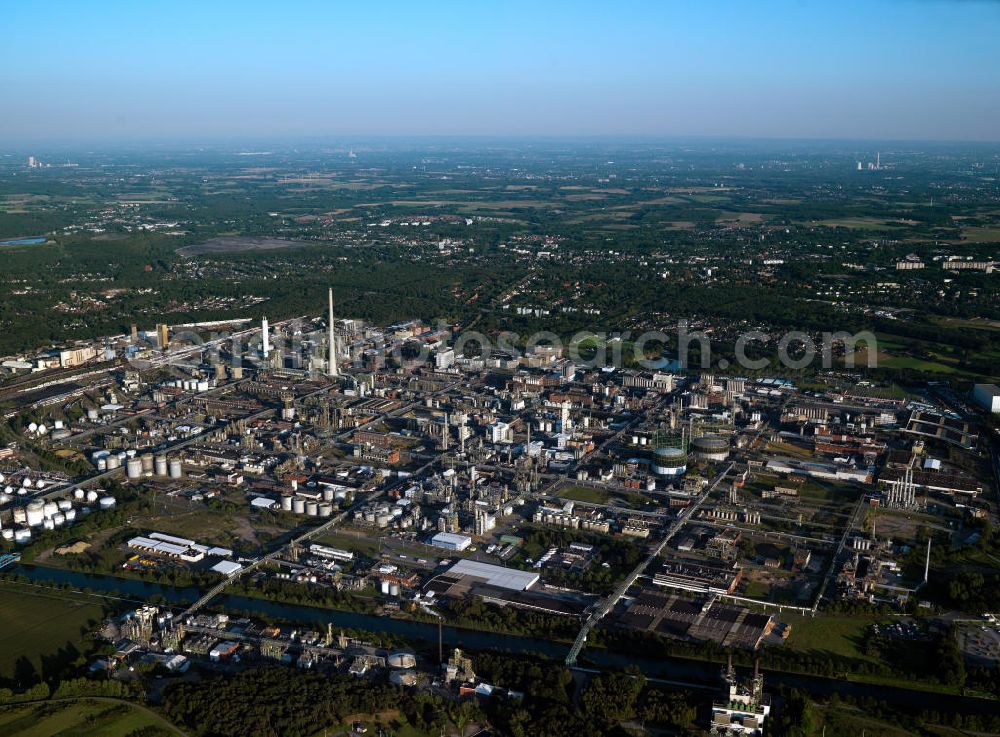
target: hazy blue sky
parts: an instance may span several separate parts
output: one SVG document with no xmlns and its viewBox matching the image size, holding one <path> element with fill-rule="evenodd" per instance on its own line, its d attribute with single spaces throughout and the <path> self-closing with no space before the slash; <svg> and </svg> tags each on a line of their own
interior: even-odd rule
<svg viewBox="0 0 1000 737">
<path fill-rule="evenodd" d="M 1000 3 L 969 0 L 767 1 L 574 0 L 488 1 L 407 0 L 398 2 L 200 1 L 56 2 L 3 0 L 0 15 L 0 140 L 11 142 L 48 138 L 350 136 L 394 134 L 580 135 L 611 134 L 1000 140 Z"/>
</svg>

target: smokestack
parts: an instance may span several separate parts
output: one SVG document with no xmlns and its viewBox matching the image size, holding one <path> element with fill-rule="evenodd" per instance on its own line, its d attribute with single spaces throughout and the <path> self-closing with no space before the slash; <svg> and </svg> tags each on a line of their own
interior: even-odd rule
<svg viewBox="0 0 1000 737">
<path fill-rule="evenodd" d="M 928 583 L 929 571 L 929 562 L 931 547 L 931 539 L 932 538 L 928 537 L 927 546 L 925 565 L 924 584 Z"/>
<path fill-rule="evenodd" d="M 337 362 L 337 357 L 334 328 L 333 302 L 332 289 L 331 287 L 328 292 L 328 375 L 332 377 L 339 377 L 339 372 Z"/>
<path fill-rule="evenodd" d="M 265 315 L 262 319 L 261 325 L 262 337 L 262 354 L 264 358 L 268 358 L 270 351 L 269 332 L 268 321 Z"/>
</svg>

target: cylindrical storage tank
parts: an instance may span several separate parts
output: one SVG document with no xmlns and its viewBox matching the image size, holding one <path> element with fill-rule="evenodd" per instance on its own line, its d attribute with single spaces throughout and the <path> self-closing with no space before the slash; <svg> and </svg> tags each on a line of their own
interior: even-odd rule
<svg viewBox="0 0 1000 737">
<path fill-rule="evenodd" d="M 67 509 L 64 514 L 66 522 L 69 523 L 75 521 L 77 514 L 76 509 Z"/>
<path fill-rule="evenodd" d="M 327 503 L 319 504 L 319 516 L 326 518 L 331 517 L 333 513 L 333 509 L 332 505 Z"/>
<path fill-rule="evenodd" d="M 12 499 L 11 495 L 7 493 L 0 492 L 0 505 L 8 504 Z"/>
<path fill-rule="evenodd" d="M 21 485 L 24 488 L 29 488 L 32 484 L 31 480 L 27 477 L 22 480 Z"/>
<path fill-rule="evenodd" d="M 97 491 L 93 490 L 89 490 L 86 494 L 86 498 L 87 502 L 92 503 L 97 501 L 99 495 Z"/>
<path fill-rule="evenodd" d="M 297 497 L 293 498 L 292 507 L 292 512 L 299 514 L 305 514 L 305 500 Z"/>
<path fill-rule="evenodd" d="M 88 409 L 86 414 L 88 420 L 95 421 L 98 419 L 98 410 L 94 408 L 90 408 L 92 409 Z"/>
<path fill-rule="evenodd" d="M 317 502 L 313 501 L 306 502 L 306 514 L 309 516 L 318 516 L 318 506 Z"/>
<path fill-rule="evenodd" d="M 80 500 L 84 499 L 85 493 L 83 489 L 74 489 L 74 498 L 78 500 Z"/>
<path fill-rule="evenodd" d="M 113 470 L 121 467 L 121 459 L 116 455 L 110 455 L 105 459 L 106 461 L 105 466 L 107 470 Z"/>
<path fill-rule="evenodd" d="M 102 472 L 107 470 L 107 458 L 101 458 L 97 460 L 96 466 L 97 470 Z"/>
<path fill-rule="evenodd" d="M 151 473 L 154 469 L 154 458 L 152 454 L 143 454 L 140 458 L 141 466 L 143 473 Z"/>
<path fill-rule="evenodd" d="M 18 543 L 25 543 L 31 539 L 31 530 L 27 528 L 19 528 L 14 531 L 14 541 Z"/>
<path fill-rule="evenodd" d="M 205 380 L 202 380 L 197 382 L 197 391 L 202 392 L 208 391 L 209 387 L 209 382 Z"/>
<path fill-rule="evenodd" d="M 156 456 L 154 466 L 156 476 L 167 476 L 168 472 L 168 465 L 166 456 Z"/>
<path fill-rule="evenodd" d="M 42 521 L 42 526 L 44 530 L 51 530 L 55 529 L 55 525 L 52 519 L 47 518 Z"/>
<path fill-rule="evenodd" d="M 26 522 L 29 527 L 36 527 L 42 524 L 44 517 L 44 505 L 40 502 L 32 502 L 26 506 Z"/>
<path fill-rule="evenodd" d="M 686 472 L 687 458 L 687 454 L 682 448 L 668 447 L 662 447 L 653 452 L 652 470 L 655 475 L 663 477 L 670 477 L 681 476 Z"/>
<path fill-rule="evenodd" d="M 391 583 L 389 588 L 389 592 L 391 596 L 398 597 L 400 593 L 400 586 L 396 583 Z"/>
<path fill-rule="evenodd" d="M 386 662 L 389 667 L 396 669 L 410 669 L 416 667 L 416 660 L 414 654 L 407 652 L 397 652 L 389 655 Z"/>
<path fill-rule="evenodd" d="M 103 510 L 107 510 L 112 508 L 115 506 L 116 502 L 115 498 L 111 496 L 104 496 L 99 501 L 99 508 Z"/>
<path fill-rule="evenodd" d="M 141 459 L 135 458 L 129 458 L 126 465 L 126 475 L 129 480 L 137 480 L 141 478 L 143 471 Z"/>
<path fill-rule="evenodd" d="M 60 511 L 64 512 L 72 508 L 72 501 L 64 499 L 58 501 L 57 505 Z"/>
<path fill-rule="evenodd" d="M 376 520 L 376 525 L 381 528 L 387 527 L 391 520 L 391 516 L 385 513 L 377 515 Z"/>
<path fill-rule="evenodd" d="M 284 494 L 281 498 L 281 509 L 284 511 L 292 511 L 293 507 L 293 501 L 292 497 Z"/>
<path fill-rule="evenodd" d="M 701 460 L 713 462 L 725 461 L 729 454 L 730 444 L 727 438 L 715 436 L 703 436 L 692 439 L 690 446 L 696 457 Z"/>
<path fill-rule="evenodd" d="M 388 595 L 390 591 L 390 582 L 384 579 L 381 583 L 380 589 L 382 594 Z"/>
<path fill-rule="evenodd" d="M 66 518 L 64 514 L 60 512 L 58 512 L 51 518 L 53 523 L 57 527 L 59 527 L 66 523 Z"/>
<path fill-rule="evenodd" d="M 323 500 L 329 502 L 334 500 L 334 490 L 329 487 L 325 487 L 322 492 Z"/>
<path fill-rule="evenodd" d="M 168 469 L 170 478 L 177 479 L 182 477 L 182 466 L 181 461 L 177 459 L 169 460 Z"/>
<path fill-rule="evenodd" d="M 27 515 L 25 507 L 18 507 L 12 510 L 12 515 L 14 523 L 24 525 L 27 523 Z"/>
<path fill-rule="evenodd" d="M 9 541 L 14 539 L 14 528 L 6 528 L 0 531 L 0 536 L 5 540 Z"/>
<path fill-rule="evenodd" d="M 35 483 L 35 488 L 40 490 L 45 488 L 46 484 L 46 481 L 42 479 L 38 479 Z"/>
<path fill-rule="evenodd" d="M 43 506 L 43 513 L 46 518 L 50 518 L 55 515 L 58 511 L 58 505 L 54 502 L 45 502 Z"/>
</svg>

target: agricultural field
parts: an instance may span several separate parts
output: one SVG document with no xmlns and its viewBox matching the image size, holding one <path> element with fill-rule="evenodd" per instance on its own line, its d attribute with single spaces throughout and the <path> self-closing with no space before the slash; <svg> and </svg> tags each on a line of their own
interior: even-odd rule
<svg viewBox="0 0 1000 737">
<path fill-rule="evenodd" d="M 111 699 L 86 698 L 4 706 L 0 707 L 0 733 L 8 737 L 107 737 L 124 737 L 141 733 L 145 737 L 167 737 L 184 734 L 150 709 Z"/>
<path fill-rule="evenodd" d="M 2 581 L 0 585 L 0 680 L 24 681 L 30 678 L 58 673 L 61 667 L 74 663 L 92 648 L 91 629 L 104 619 L 104 608 L 94 599 L 75 598 L 57 591 L 47 591 Z M 1 727 L 0 732 L 6 734 Z"/>
</svg>

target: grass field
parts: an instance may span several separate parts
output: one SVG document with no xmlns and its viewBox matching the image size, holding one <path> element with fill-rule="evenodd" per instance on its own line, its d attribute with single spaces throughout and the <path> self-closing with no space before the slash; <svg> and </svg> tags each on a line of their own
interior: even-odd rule
<svg viewBox="0 0 1000 737">
<path fill-rule="evenodd" d="M 817 710 L 817 735 L 820 731 L 828 737 L 855 737 L 865 734 L 883 737 L 910 737 L 914 734 L 912 730 L 872 718 L 861 709 L 848 706 L 824 706 Z M 933 728 L 933 733 L 942 736 L 957 737 L 968 733 L 946 727 Z"/>
<path fill-rule="evenodd" d="M 13 679 L 18 661 L 27 657 L 37 674 L 44 674 L 47 660 L 63 650 L 62 657 L 68 658 L 74 650 L 82 654 L 87 648 L 90 641 L 88 630 L 103 619 L 103 609 L 98 603 L 61 596 L 58 592 L 40 593 L 22 586 L 5 583 L 0 586 L 0 677 Z M 0 726 L 0 733 L 6 733 Z"/>
<path fill-rule="evenodd" d="M 870 617 L 843 615 L 833 615 L 813 617 L 786 615 L 781 618 L 792 625 L 792 631 L 788 641 L 788 648 L 802 652 L 827 652 L 843 656 L 875 662 L 877 661 L 864 655 L 859 649 L 866 629 L 873 621 Z"/>
<path fill-rule="evenodd" d="M 572 486 L 560 491 L 559 496 L 565 499 L 592 503 L 603 504 L 607 502 L 609 498 L 609 494 L 606 490 L 579 486 Z"/>
<path fill-rule="evenodd" d="M 144 737 L 164 736 L 181 734 L 160 717 L 150 711 L 125 703 L 92 699 L 75 699 L 68 701 L 58 701 L 0 707 L 0 733 L 7 737 L 110 737 L 125 737 L 142 728 Z"/>
</svg>

